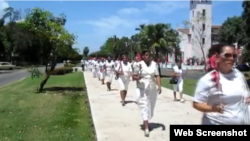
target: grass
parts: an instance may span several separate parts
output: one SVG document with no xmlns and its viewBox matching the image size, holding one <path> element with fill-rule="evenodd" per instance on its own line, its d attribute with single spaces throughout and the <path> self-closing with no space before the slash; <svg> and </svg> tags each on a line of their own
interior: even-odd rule
<svg viewBox="0 0 250 141">
<path fill-rule="evenodd" d="M 93 126 L 87 99 L 87 93 L 84 89 L 84 79 L 82 73 L 72 73 L 67 75 L 57 76 L 52 76 L 47 83 L 45 87 L 45 92 L 41 94 L 36 94 L 35 92 L 38 85 L 41 80 L 28 78 L 22 81 L 7 87 L 0 89 L 0 140 L 3 141 L 93 141 L 94 137 Z"/>
<path fill-rule="evenodd" d="M 184 81 L 183 89 L 183 93 L 187 94 L 188 95 L 193 96 L 195 91 L 196 85 L 198 80 L 193 79 L 189 79 L 185 78 Z M 169 83 L 170 79 L 171 78 L 162 78 L 162 86 L 169 89 L 173 90 L 173 85 Z"/>
</svg>

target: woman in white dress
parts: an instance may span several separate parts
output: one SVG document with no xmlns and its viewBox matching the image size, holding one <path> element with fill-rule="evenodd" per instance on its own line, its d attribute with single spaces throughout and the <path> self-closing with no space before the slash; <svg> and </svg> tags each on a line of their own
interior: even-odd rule
<svg viewBox="0 0 250 141">
<path fill-rule="evenodd" d="M 173 90 L 174 97 L 174 101 L 179 101 L 184 102 L 185 100 L 183 98 L 183 84 L 184 82 L 182 76 L 183 78 L 183 71 L 181 65 L 181 61 L 177 60 L 179 61 L 176 61 L 176 65 L 173 68 L 174 72 L 172 76 L 173 77 L 174 77 L 178 80 L 177 83 L 178 84 L 173 84 L 173 88 L 174 92 Z M 180 101 L 178 98 L 177 100 L 176 94 L 178 92 L 180 97 Z"/>
<path fill-rule="evenodd" d="M 213 70 L 208 73 L 199 80 L 196 90 L 193 102 L 193 107 L 199 111 L 204 113 L 202 120 L 202 124 L 207 125 L 217 125 L 240 124 L 238 125 L 246 124 L 250 124 L 249 109 L 248 105 L 250 101 L 249 96 L 248 87 L 245 81 L 245 79 L 241 72 L 233 68 L 234 61 L 236 57 L 235 49 L 232 46 L 221 44 L 215 45 L 210 48 L 209 52 L 210 56 L 216 53 L 216 59 L 217 67 Z"/>
<path fill-rule="evenodd" d="M 104 79 L 105 75 L 104 77 L 105 73 L 104 68 L 105 65 L 104 58 L 102 58 L 99 64 L 99 74 L 102 86 L 103 84 L 104 86 Z"/>
<path fill-rule="evenodd" d="M 95 58 L 92 60 L 91 67 L 92 65 L 92 70 L 93 78 L 96 78 L 97 76 L 96 72 L 97 62 Z"/>
<path fill-rule="evenodd" d="M 149 135 L 149 120 L 153 117 L 155 104 L 156 104 L 157 95 L 161 93 L 161 79 L 159 75 L 159 71 L 156 62 L 155 62 L 150 59 L 150 55 L 149 51 L 146 50 L 142 52 L 142 58 L 143 60 L 139 62 L 139 68 L 135 68 L 135 69 L 133 73 L 133 77 L 137 82 L 137 93 L 138 91 L 140 96 L 137 103 L 141 111 L 143 122 L 145 134 L 146 137 L 150 136 Z"/>
<path fill-rule="evenodd" d="M 130 82 L 130 78 L 132 74 L 132 70 L 131 65 L 128 61 L 128 59 L 126 55 L 123 55 L 122 57 L 123 61 L 120 61 L 120 62 L 116 68 L 115 69 L 116 72 L 119 76 L 118 81 L 120 88 L 121 102 L 124 107 L 126 103 L 125 99 L 127 94 L 129 82 Z"/>
<path fill-rule="evenodd" d="M 107 88 L 108 91 L 111 91 L 111 85 L 114 73 L 114 63 L 109 56 L 108 59 L 105 63 L 105 76 Z"/>
</svg>

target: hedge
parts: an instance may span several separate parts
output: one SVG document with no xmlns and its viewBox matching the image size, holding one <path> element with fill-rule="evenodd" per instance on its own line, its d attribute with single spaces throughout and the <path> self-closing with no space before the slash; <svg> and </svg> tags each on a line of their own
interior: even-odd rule
<svg viewBox="0 0 250 141">
<path fill-rule="evenodd" d="M 62 67 L 54 69 L 51 73 L 51 75 L 64 75 L 70 73 L 74 72 L 73 71 L 73 68 L 71 67 Z"/>
</svg>

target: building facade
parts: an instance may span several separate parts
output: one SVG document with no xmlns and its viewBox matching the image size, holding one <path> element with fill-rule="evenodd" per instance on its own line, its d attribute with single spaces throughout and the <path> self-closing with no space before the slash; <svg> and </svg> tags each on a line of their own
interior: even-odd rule
<svg viewBox="0 0 250 141">
<path fill-rule="evenodd" d="M 218 35 L 220 28 L 220 26 L 212 24 L 212 1 L 210 0 L 191 0 L 190 3 L 190 11 L 189 16 L 190 21 L 188 21 L 188 28 L 182 29 L 181 29 L 177 27 L 177 31 L 179 32 L 180 38 L 180 46 L 182 53 L 182 57 L 183 61 L 185 61 L 189 58 L 195 57 L 196 58 L 203 59 L 203 54 L 201 48 L 203 48 L 205 56 L 206 54 L 207 56 L 208 51 L 212 44 L 218 43 Z"/>
</svg>

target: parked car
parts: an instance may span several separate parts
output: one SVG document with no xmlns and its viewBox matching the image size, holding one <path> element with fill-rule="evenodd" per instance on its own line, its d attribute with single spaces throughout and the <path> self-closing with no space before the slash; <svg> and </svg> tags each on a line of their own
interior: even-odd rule
<svg viewBox="0 0 250 141">
<path fill-rule="evenodd" d="M 241 71 L 250 71 L 250 67 L 245 64 L 240 64 L 236 66 L 237 69 Z"/>
<path fill-rule="evenodd" d="M 10 64 L 12 63 L 6 62 L 0 62 L 0 69 L 9 70 L 10 70 L 14 69 L 15 65 Z"/>
</svg>

